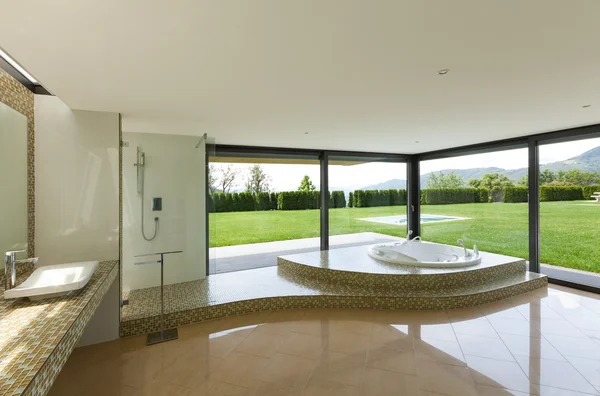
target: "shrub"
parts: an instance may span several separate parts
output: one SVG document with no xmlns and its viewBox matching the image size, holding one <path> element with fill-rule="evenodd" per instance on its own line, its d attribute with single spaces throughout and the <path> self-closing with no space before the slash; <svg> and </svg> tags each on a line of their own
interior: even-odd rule
<svg viewBox="0 0 600 396">
<path fill-rule="evenodd" d="M 330 207 L 335 208 L 345 208 L 346 206 L 346 202 L 345 195 L 344 191 L 334 191 L 331 193 L 331 197 L 332 205 L 331 204 Z"/>
<path fill-rule="evenodd" d="M 309 199 L 309 204 L 307 209 L 319 209 L 320 207 L 320 192 L 318 191 L 310 191 L 309 193 L 308 191 Z"/>
<path fill-rule="evenodd" d="M 211 213 L 215 212 L 215 203 L 214 199 L 213 194 L 209 194 L 208 197 L 208 212 Z"/>
<path fill-rule="evenodd" d="M 490 200 L 489 190 L 486 188 L 477 188 L 475 194 L 475 202 L 478 203 L 488 203 Z"/>
<path fill-rule="evenodd" d="M 398 200 L 396 204 L 397 205 L 406 205 L 407 203 L 407 190 L 405 189 L 399 189 L 398 192 Z"/>
<path fill-rule="evenodd" d="M 281 192 L 277 194 L 278 204 L 278 210 L 294 210 L 317 209 L 320 207 L 319 202 L 320 195 L 319 191 L 293 191 L 289 192 Z"/>
<path fill-rule="evenodd" d="M 261 211 L 265 211 L 270 209 L 271 208 L 270 195 L 268 192 L 261 192 L 257 194 L 256 195 L 256 210 Z"/>
<path fill-rule="evenodd" d="M 583 189 L 578 186 L 550 186 L 546 185 L 540 187 L 540 201 L 560 201 L 579 200 L 583 199 Z"/>
<path fill-rule="evenodd" d="M 349 192 L 348 205 L 349 208 L 353 207 L 353 194 L 354 196 L 353 192 Z"/>
<path fill-rule="evenodd" d="M 229 201 L 231 201 L 231 203 L 227 205 L 227 211 L 232 212 L 230 211 L 237 212 L 241 211 L 240 206 L 241 208 L 240 202 L 240 198 L 238 193 L 235 193 L 231 194 L 226 194 L 228 202 Z"/>
<path fill-rule="evenodd" d="M 478 189 L 474 188 L 450 188 L 446 189 L 425 189 L 421 190 L 421 203 L 430 205 L 443 204 L 474 203 L 479 201 L 479 196 Z"/>
<path fill-rule="evenodd" d="M 583 189 L 583 198 L 587 200 L 591 199 L 591 195 L 592 196 L 594 192 L 600 192 L 600 185 L 590 185 L 588 186 L 584 186 Z"/>
<path fill-rule="evenodd" d="M 271 193 L 270 194 L 270 209 L 273 210 L 277 210 L 278 204 L 278 193 L 273 192 Z"/>
<path fill-rule="evenodd" d="M 224 194 L 220 193 L 213 193 L 212 196 L 214 207 L 214 211 L 217 212 L 224 212 L 225 210 L 225 198 Z"/>
<path fill-rule="evenodd" d="M 234 194 L 224 194 L 223 199 L 224 197 L 224 202 L 223 207 L 225 212 L 230 212 L 234 210 Z"/>
<path fill-rule="evenodd" d="M 406 205 L 406 190 L 403 189 L 399 190 L 389 189 L 391 190 L 355 190 L 352 199 L 352 207 L 374 207 L 383 206 Z"/>
<path fill-rule="evenodd" d="M 513 203 L 528 202 L 528 187 L 505 187 L 504 192 L 503 202 L 508 203 Z"/>
</svg>

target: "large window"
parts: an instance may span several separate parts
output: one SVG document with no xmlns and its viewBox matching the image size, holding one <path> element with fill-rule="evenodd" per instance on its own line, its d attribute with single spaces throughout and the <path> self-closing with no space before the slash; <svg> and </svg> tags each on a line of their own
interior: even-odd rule
<svg viewBox="0 0 600 396">
<path fill-rule="evenodd" d="M 600 138 L 539 145 L 540 167 L 539 179 L 540 189 L 540 238 L 541 272 L 558 279 L 600 287 L 600 197 L 600 172 Z"/>
<path fill-rule="evenodd" d="M 319 199 L 320 163 L 317 156 L 282 156 L 259 154 L 246 155 L 217 152 L 209 158 L 209 268 L 209 274 L 237 271 L 277 265 L 277 256 L 320 249 L 320 222 Z"/>
<path fill-rule="evenodd" d="M 446 244 L 456 245 L 458 239 L 462 239 L 468 248 L 477 245 L 478 250 L 523 258 L 528 258 L 529 251 L 527 189 L 528 159 L 527 148 L 515 149 L 424 161 L 420 162 L 421 210 L 421 234 L 424 240 Z"/>
<path fill-rule="evenodd" d="M 406 203 L 407 195 L 406 164 L 392 161 L 384 158 L 337 156 L 330 156 L 328 165 L 330 201 L 329 220 L 329 244 L 330 248 L 372 244 L 387 241 L 406 236 Z"/>
</svg>

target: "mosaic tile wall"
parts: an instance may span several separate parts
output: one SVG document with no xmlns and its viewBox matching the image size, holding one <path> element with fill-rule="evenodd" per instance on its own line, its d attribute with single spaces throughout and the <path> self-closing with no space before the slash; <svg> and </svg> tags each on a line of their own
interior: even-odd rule
<svg viewBox="0 0 600 396">
<path fill-rule="evenodd" d="M 100 263 L 87 286 L 83 289 L 65 296 L 37 301 L 30 301 L 26 299 L 0 300 L 0 315 L 3 325 L 3 336 L 0 340 L 0 361 L 6 365 L 0 373 L 0 395 L 45 395 L 61 370 L 107 291 L 118 275 L 118 266 L 116 260 Z M 22 273 L 20 280 L 25 280 L 29 273 Z M 4 292 L 3 285 L 0 292 Z"/>
<path fill-rule="evenodd" d="M 34 240 L 35 230 L 35 154 L 34 156 L 35 142 L 34 111 L 34 94 L 2 69 L 0 69 L 0 101 L 17 111 L 23 114 L 27 117 L 27 130 L 28 186 L 28 191 L 27 195 L 28 205 L 28 257 L 34 257 L 35 251 L 35 244 Z"/>
</svg>

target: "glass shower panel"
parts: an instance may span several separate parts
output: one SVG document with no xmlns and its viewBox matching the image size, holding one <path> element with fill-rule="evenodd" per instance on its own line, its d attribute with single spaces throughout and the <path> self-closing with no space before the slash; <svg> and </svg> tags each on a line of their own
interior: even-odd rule
<svg viewBox="0 0 600 396">
<path fill-rule="evenodd" d="M 184 296 L 206 276 L 205 153 L 205 139 L 198 136 L 135 133 L 123 132 L 123 141 L 128 144 L 123 149 L 123 288 L 123 303 L 122 320 L 158 316 L 161 308 L 161 273 L 158 255 L 142 257 L 135 256 L 165 252 L 182 251 L 164 256 L 164 292 L 166 313 L 183 310 Z"/>
</svg>

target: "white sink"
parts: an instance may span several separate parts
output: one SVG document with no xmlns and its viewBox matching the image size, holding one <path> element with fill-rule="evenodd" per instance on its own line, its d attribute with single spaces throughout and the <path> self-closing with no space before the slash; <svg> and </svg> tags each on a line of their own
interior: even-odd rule
<svg viewBox="0 0 600 396">
<path fill-rule="evenodd" d="M 97 261 L 92 261 L 88 262 L 82 262 L 56 265 L 44 266 L 35 269 L 28 279 L 14 288 L 4 292 L 4 299 L 11 299 L 23 297 L 27 297 L 31 300 L 39 300 L 64 295 L 72 291 L 85 287 L 95 270 L 99 262 Z"/>
</svg>

